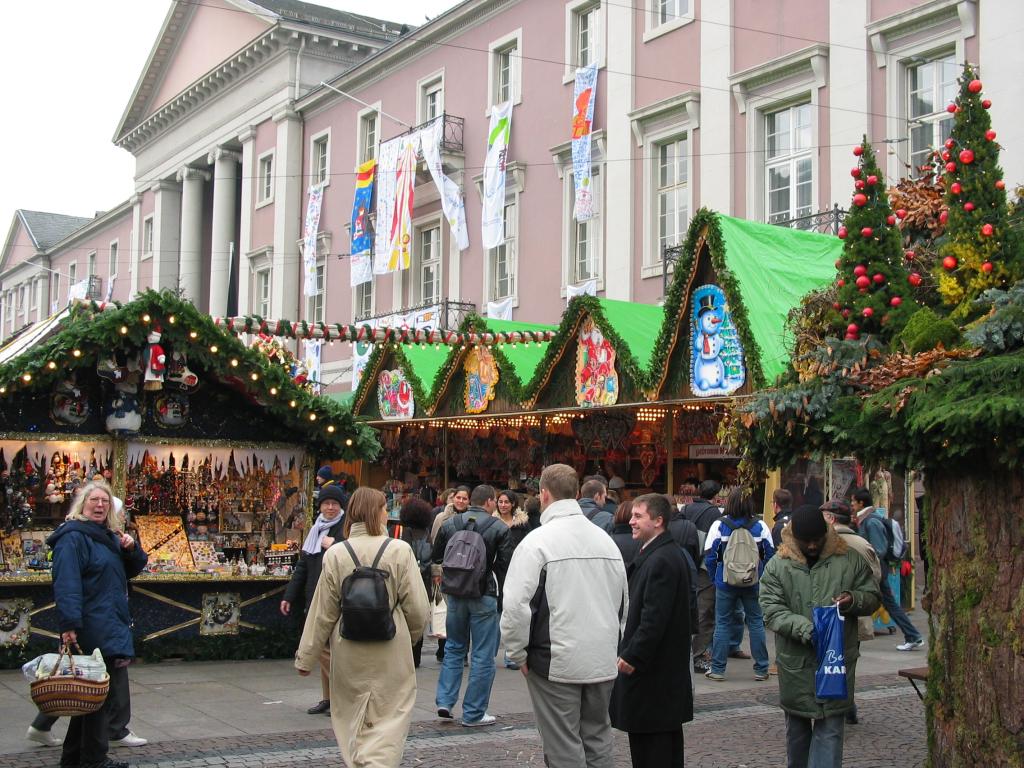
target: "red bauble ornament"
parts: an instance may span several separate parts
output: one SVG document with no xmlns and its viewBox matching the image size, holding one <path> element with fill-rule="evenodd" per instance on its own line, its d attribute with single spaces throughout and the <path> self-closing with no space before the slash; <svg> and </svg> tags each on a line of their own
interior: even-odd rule
<svg viewBox="0 0 1024 768">
<path fill-rule="evenodd" d="M 944 268 L 951 271 L 957 268 L 958 262 L 955 256 L 948 256 L 943 259 L 942 264 Z"/>
<path fill-rule="evenodd" d="M 956 113 L 958 110 L 957 105 L 953 103 L 949 103 L 946 108 L 946 111 L 951 114 Z"/>
<path fill-rule="evenodd" d="M 915 258 L 916 254 L 913 250 L 907 250 L 904 255 L 906 260 L 911 261 Z"/>
<path fill-rule="evenodd" d="M 884 283 L 885 279 L 884 275 L 880 273 L 876 273 L 872 278 L 875 283 L 880 285 Z"/>
<path fill-rule="evenodd" d="M 960 152 L 959 157 L 960 162 L 965 164 L 969 164 L 973 162 L 974 158 L 974 154 L 972 150 L 968 149 L 965 149 Z"/>
<path fill-rule="evenodd" d="M 950 161 L 952 156 L 950 152 L 944 150 L 940 155 L 943 161 Z"/>
<path fill-rule="evenodd" d="M 865 183 L 863 180 L 859 179 L 855 181 L 855 188 L 858 190 L 863 190 L 865 187 Z"/>
<path fill-rule="evenodd" d="M 943 224 L 947 223 L 948 219 L 948 211 L 944 209 L 940 212 L 939 217 L 939 221 Z"/>
<path fill-rule="evenodd" d="M 839 269 L 841 265 L 841 259 L 837 259 L 834 263 L 836 269 Z"/>
<path fill-rule="evenodd" d="M 854 323 L 850 323 L 847 328 L 847 333 L 855 335 L 859 333 L 859 327 Z"/>
<path fill-rule="evenodd" d="M 956 164 L 953 162 L 948 162 L 945 166 L 946 171 L 949 173 L 954 173 L 956 170 Z"/>
<path fill-rule="evenodd" d="M 973 79 L 968 85 L 968 90 L 972 93 L 978 93 L 982 90 L 983 86 L 981 81 L 977 79 Z"/>
<path fill-rule="evenodd" d="M 912 272 L 908 277 L 908 281 L 912 286 L 917 287 L 921 285 L 922 279 L 921 275 L 916 272 Z"/>
<path fill-rule="evenodd" d="M 889 302 L 892 307 L 896 307 L 900 306 L 902 302 L 902 298 L 899 296 L 893 296 Z"/>
<path fill-rule="evenodd" d="M 863 193 L 858 193 L 853 196 L 853 203 L 859 207 L 864 206 L 867 202 L 867 198 Z"/>
<path fill-rule="evenodd" d="M 990 129 L 985 132 L 985 138 L 989 141 L 994 141 L 997 135 L 996 131 Z"/>
<path fill-rule="evenodd" d="M 993 225 L 987 223 L 982 226 L 981 230 L 981 234 L 984 236 L 989 237 L 993 235 L 994 231 Z"/>
<path fill-rule="evenodd" d="M 873 175 L 869 175 L 866 180 L 868 185 L 872 186 L 876 185 L 878 180 L 877 176 Z"/>
<path fill-rule="evenodd" d="M 986 273 L 991 273 L 994 267 L 992 263 L 986 260 L 981 266 L 981 270 Z"/>
<path fill-rule="evenodd" d="M 948 138 L 945 142 L 944 145 L 947 149 L 951 149 L 955 146 L 955 142 L 952 138 Z"/>
<path fill-rule="evenodd" d="M 974 204 L 969 201 L 964 203 L 963 207 L 964 211 L 969 213 L 973 211 L 975 208 Z"/>
<path fill-rule="evenodd" d="M 894 214 L 889 214 L 886 219 L 887 226 L 894 226 L 896 223 L 896 218 Z"/>
<path fill-rule="evenodd" d="M 837 235 L 840 239 L 844 239 L 847 237 L 848 231 L 845 226 L 841 226 L 837 231 Z M 838 261 L 837 264 L 838 267 Z"/>
<path fill-rule="evenodd" d="M 866 289 L 870 284 L 870 279 L 866 275 L 862 275 L 856 278 L 856 284 L 859 289 Z"/>
<path fill-rule="evenodd" d="M 867 271 L 866 266 L 862 265 L 856 265 L 853 271 L 854 276 L 861 276 L 866 275 Z"/>
<path fill-rule="evenodd" d="M 852 177 L 856 178 L 855 179 L 860 177 L 862 172 L 859 167 L 853 167 L 850 172 Z"/>
<path fill-rule="evenodd" d="M 863 146 L 859 145 L 855 145 L 857 146 L 854 146 L 852 151 L 855 156 L 861 156 L 863 153 Z"/>
<path fill-rule="evenodd" d="M 995 182 L 995 188 L 999 190 L 1004 190 L 1005 188 L 1005 184 L 1004 180 L 1000 179 Z"/>
<path fill-rule="evenodd" d="M 990 108 L 992 104 L 991 100 L 987 99 L 983 99 L 981 103 L 982 107 L 986 110 Z"/>
<path fill-rule="evenodd" d="M 862 315 L 866 318 L 872 317 L 874 313 L 873 308 L 869 306 L 862 309 Z"/>
<path fill-rule="evenodd" d="M 846 283 L 845 279 L 841 278 L 837 280 L 837 286 L 839 287 L 843 287 L 847 284 Z"/>
<path fill-rule="evenodd" d="M 962 185 L 958 182 L 954 182 L 950 187 L 950 191 L 952 194 L 959 195 L 962 191 Z"/>
<path fill-rule="evenodd" d="M 838 302 L 834 302 L 833 304 L 833 308 L 837 311 L 839 311 L 841 307 L 840 303 Z"/>
<path fill-rule="evenodd" d="M 841 314 L 844 318 L 848 318 L 850 314 L 850 310 L 848 308 L 842 310 Z"/>
<path fill-rule="evenodd" d="M 896 216 L 901 220 L 905 218 L 908 214 L 906 210 L 901 208 L 896 210 Z"/>
<path fill-rule="evenodd" d="M 867 238 L 871 238 L 873 235 L 873 229 L 870 227 L 863 227 L 861 231 L 862 237 Z"/>
</svg>

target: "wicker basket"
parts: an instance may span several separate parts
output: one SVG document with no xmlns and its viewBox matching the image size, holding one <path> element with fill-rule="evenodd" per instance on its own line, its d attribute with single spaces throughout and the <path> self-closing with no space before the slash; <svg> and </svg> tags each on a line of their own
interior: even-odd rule
<svg viewBox="0 0 1024 768">
<path fill-rule="evenodd" d="M 74 658 L 69 647 L 63 644 L 56 664 L 49 677 L 34 681 L 30 684 L 31 698 L 42 714 L 55 717 L 71 717 L 91 714 L 101 708 L 107 697 L 109 690 L 109 677 L 103 681 L 86 680 L 75 675 Z M 64 655 L 69 657 L 71 675 L 56 675 L 60 668 L 61 660 Z"/>
</svg>

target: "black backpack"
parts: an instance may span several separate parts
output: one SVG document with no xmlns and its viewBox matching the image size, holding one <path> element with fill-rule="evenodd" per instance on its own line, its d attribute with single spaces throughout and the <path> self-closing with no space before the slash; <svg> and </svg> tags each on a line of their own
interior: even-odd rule
<svg viewBox="0 0 1024 768">
<path fill-rule="evenodd" d="M 429 542 L 424 539 L 409 542 L 419 566 L 421 577 L 429 595 L 431 591 L 430 586 L 432 582 L 432 548 Z"/>
<path fill-rule="evenodd" d="M 482 533 L 494 523 L 494 517 L 482 518 L 479 523 L 472 517 L 466 518 L 464 513 L 454 518 L 455 535 L 447 542 L 442 563 L 442 578 L 441 591 L 445 594 L 463 598 L 478 598 L 486 593 L 485 578 L 487 574 L 487 549 Z"/>
<path fill-rule="evenodd" d="M 361 564 L 353 548 L 347 540 L 343 542 L 356 566 L 354 571 L 345 578 L 341 587 L 341 607 L 340 634 L 345 639 L 355 641 L 390 641 L 397 633 L 387 588 L 388 571 L 377 567 L 390 539 L 386 539 L 381 546 L 371 566 L 367 568 Z"/>
</svg>

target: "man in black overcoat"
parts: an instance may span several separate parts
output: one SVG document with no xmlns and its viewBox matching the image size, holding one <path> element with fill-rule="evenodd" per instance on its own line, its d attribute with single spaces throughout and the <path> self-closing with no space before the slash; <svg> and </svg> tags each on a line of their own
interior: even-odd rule
<svg viewBox="0 0 1024 768">
<path fill-rule="evenodd" d="M 690 666 L 690 645 L 691 631 L 690 606 L 691 594 L 689 568 L 681 550 L 667 529 L 673 510 L 665 496 L 648 493 L 634 500 L 630 525 L 642 549 L 627 569 L 630 601 L 624 633 L 620 644 L 618 664 L 619 674 L 614 685 L 610 706 L 611 724 L 617 729 L 628 732 L 633 767 L 677 768 L 683 766 L 684 746 L 682 724 L 692 720 L 693 703 Z"/>
</svg>

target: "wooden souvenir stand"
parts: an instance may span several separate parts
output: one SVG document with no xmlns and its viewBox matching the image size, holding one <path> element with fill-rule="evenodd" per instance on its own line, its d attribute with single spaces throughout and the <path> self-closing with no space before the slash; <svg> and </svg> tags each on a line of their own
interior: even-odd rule
<svg viewBox="0 0 1024 768">
<path fill-rule="evenodd" d="M 58 631 L 44 539 L 64 519 L 76 490 L 93 476 L 105 477 L 124 504 L 128 528 L 150 555 L 147 571 L 132 581 L 131 604 L 139 656 L 234 657 L 292 653 L 294 632 L 276 610 L 309 521 L 312 475 L 323 456 L 350 460 L 374 457 L 379 448 L 373 428 L 354 422 L 348 410 L 306 387 L 286 349 L 264 336 L 251 345 L 169 293 L 148 292 L 126 305 L 77 304 L 0 349 L 0 525 L 3 531 L 0 611 L 16 629 L 0 632 L 0 656 L 11 662 L 32 651 L 27 646 L 50 648 Z"/>
</svg>

